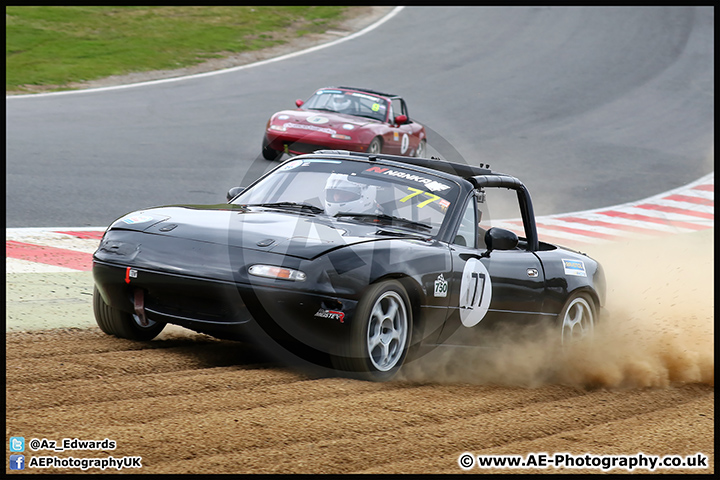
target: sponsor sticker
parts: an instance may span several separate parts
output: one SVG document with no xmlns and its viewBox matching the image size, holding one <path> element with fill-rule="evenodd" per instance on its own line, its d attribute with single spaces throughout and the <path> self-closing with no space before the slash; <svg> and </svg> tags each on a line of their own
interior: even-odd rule
<svg viewBox="0 0 720 480">
<path fill-rule="evenodd" d="M 434 283 L 434 297 L 446 297 L 448 292 L 448 282 L 444 278 L 443 274 L 440 274 L 437 278 Z"/>
<path fill-rule="evenodd" d="M 285 123 L 284 126 L 286 128 L 290 128 L 308 130 L 316 131 L 325 133 L 330 134 L 337 134 L 336 130 L 329 128 L 318 127 L 314 125 L 310 125 L 291 123 Z"/>
<path fill-rule="evenodd" d="M 153 220 L 153 217 L 148 215 L 134 215 L 122 219 L 123 222 L 127 224 L 134 224 L 147 222 Z"/>
<path fill-rule="evenodd" d="M 340 323 L 344 323 L 344 318 L 345 314 L 343 312 L 321 309 L 319 309 L 314 316 L 317 318 L 326 318 L 334 320 L 338 320 Z"/>
<path fill-rule="evenodd" d="M 403 179 L 410 181 L 414 181 L 423 184 L 428 189 L 432 191 L 443 191 L 452 188 L 448 185 L 443 184 L 437 181 L 414 174 L 409 173 L 376 166 L 374 166 L 364 171 L 369 173 L 371 172 Z"/>
<path fill-rule="evenodd" d="M 130 279 L 133 278 L 137 278 L 138 273 L 137 270 L 127 266 L 126 271 L 125 281 L 128 285 L 130 283 Z"/>
<path fill-rule="evenodd" d="M 586 277 L 587 275 L 585 267 L 584 262 L 580 260 L 568 259 L 562 259 L 564 270 L 564 274 L 572 276 L 579 276 Z"/>
<path fill-rule="evenodd" d="M 436 181 L 432 181 L 428 183 L 427 182 L 426 186 L 429 190 L 436 191 L 442 191 L 446 190 L 450 188 L 450 186 L 442 184 L 442 183 Z"/>
<path fill-rule="evenodd" d="M 300 166 L 303 164 L 303 160 L 293 160 L 279 168 L 279 171 L 286 171 L 291 170 Z"/>
<path fill-rule="evenodd" d="M 377 104 L 379 109 L 380 106 L 378 105 L 380 101 L 381 100 L 376 97 L 375 97 L 361 93 L 356 92 L 351 94 L 353 96 L 361 98 L 364 98 L 374 102 L 373 108 Z"/>
</svg>

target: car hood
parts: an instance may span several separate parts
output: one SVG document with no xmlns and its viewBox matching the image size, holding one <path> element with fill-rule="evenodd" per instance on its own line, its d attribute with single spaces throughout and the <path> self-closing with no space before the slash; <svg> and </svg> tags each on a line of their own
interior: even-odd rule
<svg viewBox="0 0 720 480">
<path fill-rule="evenodd" d="M 340 247 L 366 242 L 401 237 L 405 235 L 402 231 L 395 232 L 374 226 L 339 221 L 322 215 L 306 215 L 293 212 L 253 207 L 249 209 L 238 205 L 223 204 L 212 206 L 178 206 L 160 207 L 131 213 L 119 219 L 110 226 L 111 230 L 132 230 L 154 235 L 171 237 L 294 256 L 306 259 L 311 259 Z M 407 237 L 418 237 L 407 232 Z"/>
<path fill-rule="evenodd" d="M 287 129 L 299 125 L 304 126 L 298 128 L 329 129 L 333 130 L 337 133 L 347 129 L 344 125 L 351 125 L 356 128 L 362 127 L 371 124 L 379 123 L 379 121 L 367 118 L 360 117 L 333 112 L 317 110 L 285 110 L 275 114 L 272 119 L 273 123 L 285 125 Z"/>
</svg>

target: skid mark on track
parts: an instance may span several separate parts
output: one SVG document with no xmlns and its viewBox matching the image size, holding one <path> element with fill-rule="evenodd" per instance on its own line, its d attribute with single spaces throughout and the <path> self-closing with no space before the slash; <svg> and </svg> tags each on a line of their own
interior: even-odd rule
<svg viewBox="0 0 720 480">
<path fill-rule="evenodd" d="M 38 438 L 110 438 L 119 443 L 112 456 L 143 455 L 143 473 L 209 472 L 216 473 L 458 473 L 457 456 L 464 451 L 499 452 L 546 444 L 582 455 L 589 447 L 602 448 L 613 437 L 632 439 L 646 421 L 657 435 L 675 430 L 675 438 L 690 438 L 687 428 L 709 428 L 704 423 L 687 426 L 688 409 L 702 413 L 715 395 L 712 385 L 690 385 L 664 389 L 590 390 L 558 385 L 529 388 L 487 385 L 398 382 L 382 384 L 332 377 L 315 379 L 280 367 L 253 363 L 252 356 L 231 366 L 208 356 L 208 351 L 226 344 L 236 348 L 235 342 L 210 341 L 200 335 L 155 344 L 155 348 L 138 350 L 134 344 L 89 331 L 6 334 L 6 345 L 13 354 L 7 368 L 8 433 Z M 601 431 L 600 445 L 592 434 Z"/>
</svg>

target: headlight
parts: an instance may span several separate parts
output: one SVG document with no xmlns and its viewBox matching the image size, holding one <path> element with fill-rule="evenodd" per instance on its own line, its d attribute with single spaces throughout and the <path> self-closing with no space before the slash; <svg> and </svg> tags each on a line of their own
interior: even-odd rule
<svg viewBox="0 0 720 480">
<path fill-rule="evenodd" d="M 331 137 L 336 139 L 351 140 L 351 136 L 347 135 L 339 134 L 332 134 Z"/>
<path fill-rule="evenodd" d="M 261 277 L 293 281 L 304 281 L 306 278 L 306 274 L 300 271 L 282 267 L 267 265 L 254 265 L 249 267 L 248 273 L 252 275 Z"/>
<path fill-rule="evenodd" d="M 271 130 L 282 131 L 282 132 L 286 131 L 286 129 L 284 125 L 277 125 L 273 124 L 269 126 Z"/>
</svg>

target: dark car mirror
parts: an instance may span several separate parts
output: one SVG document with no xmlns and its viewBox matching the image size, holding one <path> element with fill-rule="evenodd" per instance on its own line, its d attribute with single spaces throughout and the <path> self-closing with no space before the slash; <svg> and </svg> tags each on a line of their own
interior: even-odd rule
<svg viewBox="0 0 720 480">
<path fill-rule="evenodd" d="M 238 195 L 246 188 L 244 187 L 233 187 L 228 191 L 227 196 L 227 201 L 229 202 Z"/>
<path fill-rule="evenodd" d="M 408 121 L 408 117 L 405 115 L 397 115 L 394 120 L 396 125 L 397 124 L 400 125 L 400 124 L 404 124 Z"/>
<path fill-rule="evenodd" d="M 484 238 L 488 251 L 495 250 L 511 250 L 516 248 L 518 244 L 518 237 L 514 232 L 500 228 L 494 227 L 487 230 Z"/>
<path fill-rule="evenodd" d="M 295 103 L 298 108 L 302 106 L 304 103 L 304 101 L 300 99 L 297 99 L 295 102 Z"/>
</svg>

